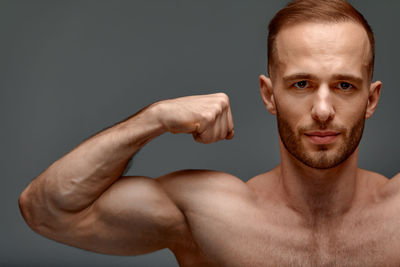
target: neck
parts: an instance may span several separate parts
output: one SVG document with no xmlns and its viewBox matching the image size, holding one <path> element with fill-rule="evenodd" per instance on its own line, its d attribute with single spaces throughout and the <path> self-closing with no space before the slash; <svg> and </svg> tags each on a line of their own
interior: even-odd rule
<svg viewBox="0 0 400 267">
<path fill-rule="evenodd" d="M 352 206 L 358 185 L 359 168 L 357 167 L 358 147 L 349 158 L 339 165 L 333 168 L 327 169 L 315 169 L 307 166 L 300 162 L 287 152 L 285 148 L 281 147 L 282 151 L 281 156 L 282 160 L 281 164 L 277 169 L 280 179 L 282 187 L 282 193 L 288 206 L 304 218 L 314 223 L 318 220 L 328 219 L 329 222 L 334 218 L 340 218 L 349 211 Z"/>
</svg>

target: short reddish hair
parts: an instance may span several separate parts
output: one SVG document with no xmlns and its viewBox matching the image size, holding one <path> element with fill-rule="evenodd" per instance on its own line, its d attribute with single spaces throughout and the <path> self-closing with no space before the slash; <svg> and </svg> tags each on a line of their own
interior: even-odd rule
<svg viewBox="0 0 400 267">
<path fill-rule="evenodd" d="M 361 13 L 357 11 L 354 7 L 344 0 L 293 0 L 276 14 L 271 21 L 268 28 L 269 32 L 268 37 L 268 72 L 270 75 L 270 68 L 275 62 L 276 49 L 275 44 L 277 35 L 284 27 L 305 22 L 320 22 L 329 23 L 350 22 L 354 22 L 361 25 L 365 30 L 369 39 L 371 51 L 370 61 L 368 65 L 368 69 L 371 79 L 373 71 L 375 54 L 375 43 L 373 31 L 368 23 Z"/>
</svg>

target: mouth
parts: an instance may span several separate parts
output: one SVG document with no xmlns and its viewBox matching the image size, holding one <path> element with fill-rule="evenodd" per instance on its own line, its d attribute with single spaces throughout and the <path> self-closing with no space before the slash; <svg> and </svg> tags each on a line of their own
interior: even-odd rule
<svg viewBox="0 0 400 267">
<path fill-rule="evenodd" d="M 311 142 L 312 143 L 320 145 L 321 144 L 329 144 L 334 142 L 340 134 L 340 132 L 332 131 L 312 131 L 304 133 Z"/>
</svg>

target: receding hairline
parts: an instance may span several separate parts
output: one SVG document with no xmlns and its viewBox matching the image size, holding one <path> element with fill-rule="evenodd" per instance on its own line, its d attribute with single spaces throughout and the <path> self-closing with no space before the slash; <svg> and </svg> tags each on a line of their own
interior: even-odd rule
<svg viewBox="0 0 400 267">
<path fill-rule="evenodd" d="M 281 27 L 278 32 L 274 36 L 272 41 L 272 45 L 270 48 L 268 60 L 268 73 L 271 77 L 271 71 L 272 67 L 279 63 L 279 60 L 277 60 L 278 53 L 277 52 L 277 40 L 279 35 L 285 30 L 289 28 L 294 27 L 301 25 L 313 24 L 332 25 L 346 23 L 351 23 L 358 26 L 362 29 L 365 34 L 366 39 L 368 44 L 368 50 L 369 58 L 366 67 L 371 79 L 372 79 L 372 75 L 374 60 L 374 49 L 369 38 L 368 33 L 361 23 L 355 20 L 348 19 L 348 20 L 333 21 L 329 20 L 319 20 L 315 19 L 301 22 L 293 21 L 288 21 L 283 25 Z"/>
<path fill-rule="evenodd" d="M 271 20 L 268 26 L 268 73 L 274 62 L 275 50 L 276 52 L 275 41 L 276 37 L 282 29 L 287 27 L 305 22 L 318 23 L 330 23 L 353 22 L 361 26 L 367 34 L 370 46 L 370 60 L 368 66 L 369 73 L 372 78 L 375 54 L 375 40 L 373 32 L 368 22 L 360 12 L 345 0 L 291 0 L 285 7 L 279 10 Z"/>
</svg>

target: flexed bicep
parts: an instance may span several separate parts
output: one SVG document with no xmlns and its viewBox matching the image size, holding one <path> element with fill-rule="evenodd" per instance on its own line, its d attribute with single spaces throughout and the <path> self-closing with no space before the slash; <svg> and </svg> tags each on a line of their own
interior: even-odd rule
<svg viewBox="0 0 400 267">
<path fill-rule="evenodd" d="M 57 236 L 53 235 L 54 231 L 42 234 L 57 241 L 88 250 L 107 254 L 122 255 L 137 255 L 152 252 L 160 249 L 172 247 L 180 238 L 187 231 L 183 215 L 166 194 L 158 182 L 154 179 L 145 177 L 123 177 L 116 182 L 99 197 L 90 207 L 76 214 L 67 214 L 58 217 L 65 222 L 59 224 L 61 229 L 57 229 Z"/>
</svg>

